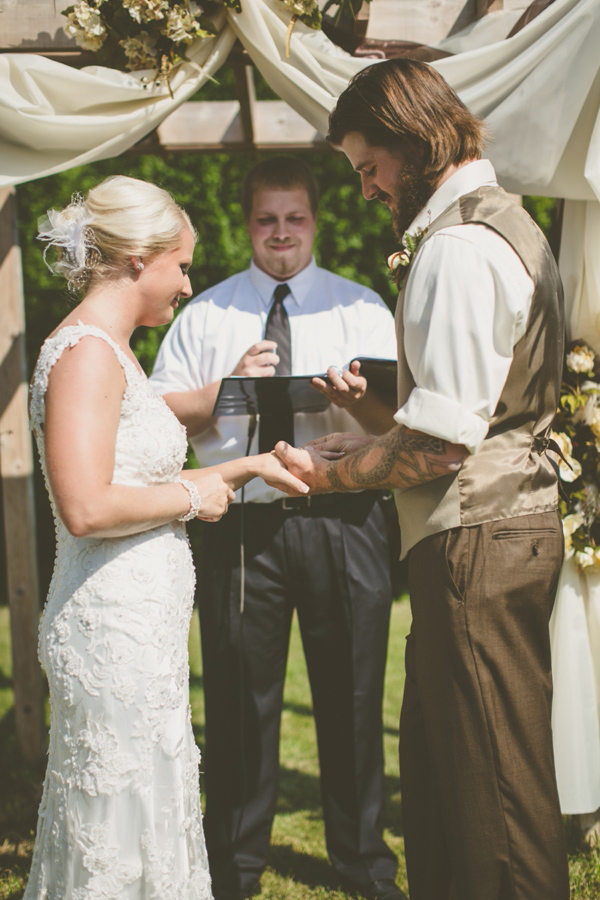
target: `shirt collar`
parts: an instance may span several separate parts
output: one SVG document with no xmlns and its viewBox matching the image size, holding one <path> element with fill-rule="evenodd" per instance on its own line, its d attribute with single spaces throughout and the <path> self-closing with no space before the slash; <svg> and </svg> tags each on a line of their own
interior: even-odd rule
<svg viewBox="0 0 600 900">
<path fill-rule="evenodd" d="M 313 256 L 310 262 L 304 269 L 284 282 L 275 279 L 259 268 L 252 259 L 249 272 L 251 282 L 258 293 L 265 307 L 270 306 L 275 288 L 282 283 L 287 283 L 290 289 L 290 296 L 297 306 L 301 306 L 312 287 L 317 276 L 318 268 Z"/>
<path fill-rule="evenodd" d="M 420 211 L 407 230 L 412 234 L 418 229 L 425 229 L 447 208 L 460 197 L 471 192 L 484 185 L 497 184 L 495 172 L 492 163 L 486 159 L 479 159 L 465 165 L 460 168 L 447 179 L 433 194 L 424 208 Z"/>
</svg>

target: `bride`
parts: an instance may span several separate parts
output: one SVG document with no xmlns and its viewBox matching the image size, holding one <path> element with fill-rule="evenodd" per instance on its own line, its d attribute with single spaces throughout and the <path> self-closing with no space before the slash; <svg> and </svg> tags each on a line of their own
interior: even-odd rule
<svg viewBox="0 0 600 900">
<path fill-rule="evenodd" d="M 116 175 L 60 211 L 51 210 L 38 235 L 58 257 L 50 267 L 83 293 L 83 298 L 44 343 L 35 368 L 31 392 L 31 418 L 55 517 L 57 544 L 55 568 L 40 628 L 40 657 L 49 681 L 51 709 L 50 749 L 31 870 L 24 900 L 206 900 L 212 896 L 201 822 L 198 775 L 199 756 L 191 726 L 188 692 L 187 638 L 194 593 L 194 573 L 184 522 L 196 517 L 215 522 L 226 512 L 235 490 L 256 476 L 295 496 L 307 489 L 269 453 L 201 470 L 183 470 L 187 435 L 162 399 L 153 392 L 128 343 L 136 326 L 170 323 L 180 298 L 192 295 L 188 273 L 196 237 L 188 217 L 168 193 L 152 184 Z"/>
</svg>

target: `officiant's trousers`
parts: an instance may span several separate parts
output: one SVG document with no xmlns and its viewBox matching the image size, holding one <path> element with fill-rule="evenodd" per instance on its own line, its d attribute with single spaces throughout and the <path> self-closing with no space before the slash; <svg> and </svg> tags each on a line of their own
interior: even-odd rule
<svg viewBox="0 0 600 900">
<path fill-rule="evenodd" d="M 254 883 L 266 865 L 279 782 L 279 735 L 291 619 L 296 608 L 311 687 L 318 742 L 321 796 L 330 861 L 346 882 L 363 886 L 379 878 L 395 878 L 397 859 L 382 839 L 383 776 L 382 701 L 391 601 L 388 547 L 383 505 L 393 502 L 369 493 L 336 495 L 246 505 L 243 514 L 245 559 L 244 610 L 240 616 L 240 507 L 234 505 L 220 522 L 204 529 L 198 580 L 206 712 L 206 742 L 203 763 L 206 801 L 205 832 L 215 896 L 237 896 Z M 295 771 L 286 777 L 287 804 L 313 807 L 320 817 L 318 789 L 310 775 Z"/>
<path fill-rule="evenodd" d="M 563 554 L 562 524 L 557 513 L 551 512 L 454 529 L 422 540 L 409 553 L 409 583 L 413 620 L 406 653 L 406 682 L 400 729 L 400 768 L 407 870 L 411 900 L 569 900 L 567 861 L 554 768 L 551 729 L 551 665 L 548 627 Z"/>
</svg>

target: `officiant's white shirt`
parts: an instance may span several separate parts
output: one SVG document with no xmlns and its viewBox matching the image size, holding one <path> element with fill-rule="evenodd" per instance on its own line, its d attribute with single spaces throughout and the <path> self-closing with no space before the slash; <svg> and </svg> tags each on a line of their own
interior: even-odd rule
<svg viewBox="0 0 600 900">
<path fill-rule="evenodd" d="M 252 263 L 250 268 L 216 285 L 189 302 L 175 320 L 162 343 L 151 378 L 154 389 L 161 394 L 199 389 L 230 374 L 249 347 L 262 340 L 274 290 L 279 283 Z M 292 352 L 292 375 L 323 374 L 331 364 L 343 369 L 356 356 L 397 359 L 393 316 L 377 293 L 317 266 L 313 259 L 306 268 L 288 280 L 291 292 L 284 302 L 290 323 Z M 200 466 L 209 466 L 237 458 L 246 454 L 248 416 L 222 416 L 200 434 L 190 439 Z M 355 419 L 346 411 L 331 404 L 324 412 L 294 415 L 295 443 L 300 447 L 311 439 L 336 431 L 362 431 Z M 254 478 L 245 488 L 246 502 L 268 502 L 281 499 L 281 492 Z M 257 452 L 257 434 L 252 443 L 252 452 Z M 382 249 L 382 264 L 385 265 L 385 253 Z"/>
<path fill-rule="evenodd" d="M 533 294 L 534 285 L 518 255 L 500 235 L 484 225 L 466 224 L 439 230 L 418 249 L 418 257 L 409 274 L 404 294 L 405 355 L 416 385 L 405 404 L 394 417 L 398 423 L 466 447 L 473 454 L 483 442 L 506 380 L 513 356 L 513 348 L 525 331 Z M 436 191 L 408 229 L 413 234 L 417 228 L 425 228 L 460 197 L 482 186 L 496 184 L 494 168 L 488 160 L 477 160 L 459 169 Z"/>
</svg>

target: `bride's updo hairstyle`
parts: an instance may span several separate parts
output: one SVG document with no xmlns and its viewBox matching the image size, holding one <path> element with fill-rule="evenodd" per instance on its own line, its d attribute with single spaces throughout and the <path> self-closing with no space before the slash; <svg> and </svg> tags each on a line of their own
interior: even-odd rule
<svg viewBox="0 0 600 900">
<path fill-rule="evenodd" d="M 129 266 L 132 255 L 142 259 L 170 251 L 178 245 L 182 229 L 187 226 L 196 238 L 196 233 L 188 216 L 168 192 L 152 183 L 125 176 L 111 176 L 90 190 L 85 198 L 77 193 L 63 210 L 48 210 L 47 217 L 40 219 L 38 238 L 48 243 L 44 251 L 44 260 L 52 272 L 65 277 L 71 290 L 84 293 L 92 281 L 118 272 Z M 47 259 L 50 249 L 57 255 L 51 260 Z"/>
</svg>

